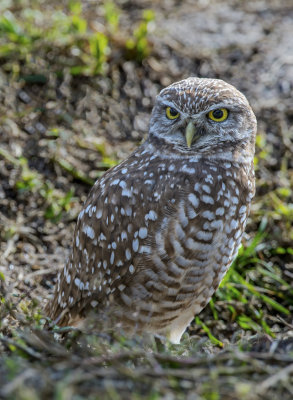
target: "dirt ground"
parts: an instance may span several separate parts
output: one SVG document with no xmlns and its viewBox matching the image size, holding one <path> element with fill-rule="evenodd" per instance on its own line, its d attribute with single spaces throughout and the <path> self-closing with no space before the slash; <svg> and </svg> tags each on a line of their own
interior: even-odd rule
<svg viewBox="0 0 293 400">
<path fill-rule="evenodd" d="M 0 255 L 0 296 L 3 300 L 0 310 L 0 362 L 0 398 L 56 398 L 61 399 L 102 398 L 203 399 L 291 399 L 293 395 L 293 158 L 293 5 L 291 1 L 230 1 L 122 0 L 117 3 L 121 11 L 119 32 L 114 35 L 115 48 L 108 60 L 104 73 L 93 76 L 73 76 L 66 67 L 61 76 L 56 69 L 62 62 L 62 56 L 57 47 L 44 56 L 42 52 L 29 61 L 18 63 L 1 55 L 1 24 L 0 31 Z M 73 346 L 74 331 L 65 346 L 48 333 L 38 341 L 28 339 L 28 333 L 38 314 L 52 294 L 57 271 L 62 268 L 69 252 L 76 218 L 93 182 L 106 170 L 127 156 L 147 135 L 149 117 L 155 97 L 162 87 L 189 76 L 221 78 L 234 85 L 247 96 L 258 120 L 258 131 L 255 162 L 257 190 L 241 253 L 235 267 L 239 282 L 232 274 L 229 282 L 214 297 L 212 304 L 203 311 L 185 339 L 181 349 L 155 350 L 147 367 L 143 362 L 137 367 L 130 353 L 133 345 L 137 359 L 146 360 L 148 353 L 140 342 L 116 346 L 112 356 L 109 344 L 106 358 L 102 346 L 95 344 L 95 352 L 83 354 L 86 340 L 81 336 Z M 144 9 L 153 9 L 156 18 L 148 26 L 149 53 L 141 62 L 124 56 L 119 46 L 120 40 L 138 24 Z M 90 26 L 100 27 L 102 23 L 101 3 L 94 1 L 83 1 L 82 14 Z M 39 2 L 43 13 L 66 8 L 63 4 Z M 94 363 L 96 384 L 91 386 L 88 367 L 92 357 L 103 357 Z M 78 363 L 83 380 L 69 380 L 68 369 L 75 370 Z M 13 340 L 20 337 L 22 358 L 12 350 Z M 20 17 L 24 9 L 12 2 L 10 11 Z M 66 352 L 66 346 L 75 349 L 76 358 Z M 233 290 L 243 294 L 247 302 L 240 301 Z M 243 353 L 233 347 L 240 339 Z M 28 371 L 26 376 L 9 359 Z M 51 352 L 41 350 L 47 340 Z M 219 347 L 213 341 L 213 336 L 223 344 Z M 107 376 L 101 369 L 105 365 L 109 367 Z M 52 382 L 58 382 L 58 388 L 52 389 Z M 142 375 L 135 375 L 136 366 Z M 40 360 L 35 353 L 45 355 Z M 204 368 L 210 379 L 204 377 Z"/>
</svg>

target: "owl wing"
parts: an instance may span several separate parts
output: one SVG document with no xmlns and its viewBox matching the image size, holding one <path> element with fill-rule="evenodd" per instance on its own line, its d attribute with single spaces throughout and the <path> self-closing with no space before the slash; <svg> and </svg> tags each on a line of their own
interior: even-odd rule
<svg viewBox="0 0 293 400">
<path fill-rule="evenodd" d="M 72 251 L 65 267 L 58 277 L 53 301 L 47 308 L 49 317 L 60 325 L 66 325 L 89 306 L 94 308 L 102 304 L 116 291 L 123 290 L 132 280 L 137 271 L 141 266 L 139 262 L 142 254 L 150 253 L 152 245 L 150 237 L 154 237 L 155 228 L 161 217 L 161 200 L 167 192 L 166 173 L 161 181 L 155 178 L 153 171 L 160 170 L 155 159 L 149 169 L 149 161 L 141 159 L 141 149 L 121 164 L 106 172 L 102 178 L 95 183 L 82 210 L 79 215 L 74 234 Z M 173 206 L 169 202 L 166 209 L 170 213 Z"/>
</svg>

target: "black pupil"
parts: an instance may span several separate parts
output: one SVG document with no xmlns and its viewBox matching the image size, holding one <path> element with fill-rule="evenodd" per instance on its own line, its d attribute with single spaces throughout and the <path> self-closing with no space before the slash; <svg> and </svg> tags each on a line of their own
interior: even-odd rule
<svg viewBox="0 0 293 400">
<path fill-rule="evenodd" d="M 216 110 L 212 112 L 214 113 L 212 114 L 214 118 L 219 119 L 221 119 L 223 116 L 223 111 L 219 109 Z"/>
<path fill-rule="evenodd" d="M 170 108 L 169 111 L 171 116 L 176 116 L 178 113 L 176 109 L 172 108 Z"/>
</svg>

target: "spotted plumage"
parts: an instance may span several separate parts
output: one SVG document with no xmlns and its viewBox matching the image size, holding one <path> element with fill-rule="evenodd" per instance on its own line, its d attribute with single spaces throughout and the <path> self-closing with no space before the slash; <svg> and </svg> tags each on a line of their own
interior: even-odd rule
<svg viewBox="0 0 293 400">
<path fill-rule="evenodd" d="M 106 308 L 115 314 L 122 328 L 131 333 L 147 331 L 168 336 L 173 343 L 178 343 L 183 333 L 194 317 L 208 302 L 237 254 L 254 192 L 254 178 L 253 161 L 256 124 L 256 119 L 245 97 L 232 86 L 220 80 L 189 78 L 163 89 L 158 96 L 151 116 L 148 140 L 124 161 L 104 174 L 94 185 L 78 218 L 74 235 L 73 248 L 67 264 L 58 278 L 54 297 L 48 308 L 49 316 L 59 325 L 73 323 L 91 309 L 102 311 Z"/>
</svg>

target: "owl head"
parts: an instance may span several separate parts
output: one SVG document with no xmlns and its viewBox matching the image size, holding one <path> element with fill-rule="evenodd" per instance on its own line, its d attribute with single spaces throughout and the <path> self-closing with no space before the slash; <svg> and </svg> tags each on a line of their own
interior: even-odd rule
<svg viewBox="0 0 293 400">
<path fill-rule="evenodd" d="M 197 153 L 223 155 L 240 148 L 244 154 L 246 148 L 248 154 L 253 154 L 256 130 L 256 118 L 245 96 L 231 85 L 221 80 L 191 77 L 175 83 L 162 90 L 157 97 L 151 116 L 149 133 L 150 139 L 156 139 L 162 141 L 173 149 L 190 155 Z"/>
</svg>

